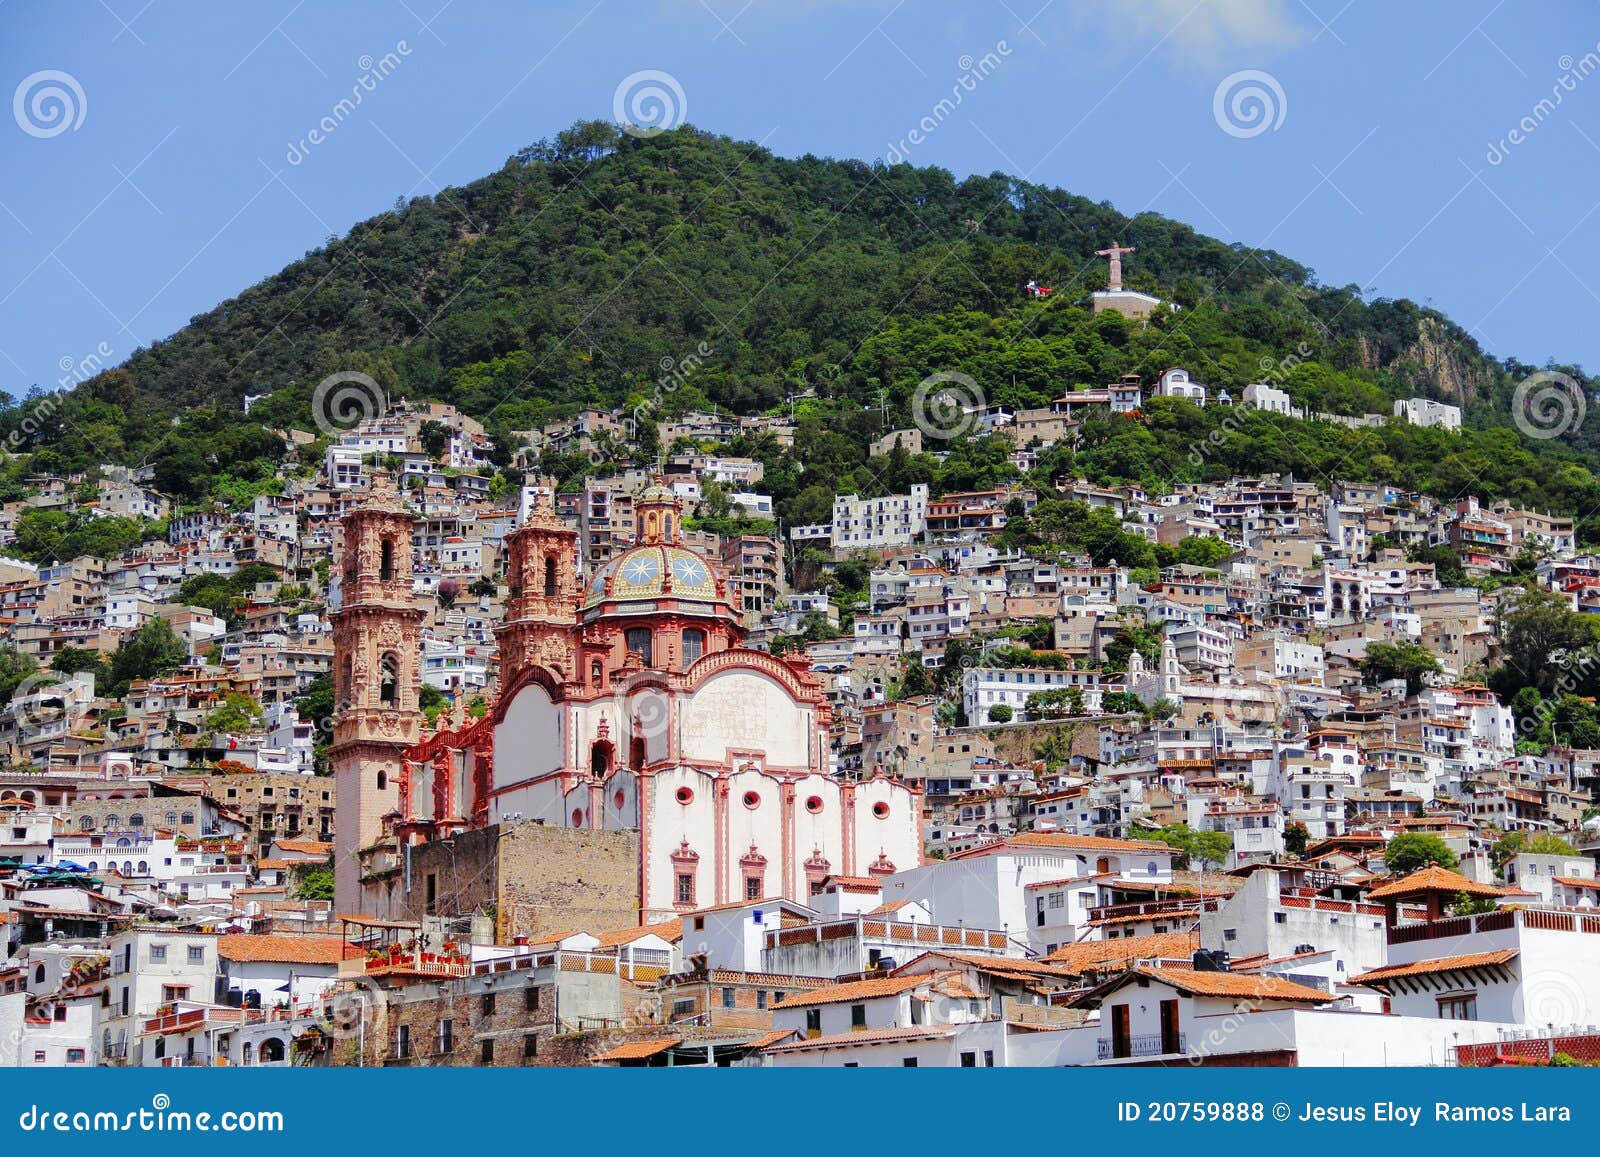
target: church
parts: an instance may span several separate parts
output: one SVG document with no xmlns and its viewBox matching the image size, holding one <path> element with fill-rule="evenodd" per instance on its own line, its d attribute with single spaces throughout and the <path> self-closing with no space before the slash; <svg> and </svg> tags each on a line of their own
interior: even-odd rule
<svg viewBox="0 0 1600 1157">
<path fill-rule="evenodd" d="M 336 719 L 332 758 L 338 783 L 336 899 L 341 911 L 375 914 L 388 907 L 374 891 L 379 880 L 391 891 L 409 847 L 479 828 L 525 824 L 637 832 L 640 922 L 730 902 L 779 896 L 805 902 L 826 875 L 885 875 L 921 864 L 921 793 L 889 776 L 844 782 L 829 775 L 829 702 L 808 664 L 745 647 L 728 580 L 716 564 L 683 546 L 681 501 L 658 480 L 635 499 L 637 541 L 586 578 L 578 573 L 577 532 L 563 523 L 542 491 L 507 544 L 507 613 L 497 632 L 501 693 L 483 720 L 441 715 L 438 729 L 429 733 L 417 707 L 416 641 L 421 615 L 409 599 L 412 521 L 386 478 L 378 477 L 368 501 L 345 516 L 340 606 L 334 613 Z"/>
</svg>

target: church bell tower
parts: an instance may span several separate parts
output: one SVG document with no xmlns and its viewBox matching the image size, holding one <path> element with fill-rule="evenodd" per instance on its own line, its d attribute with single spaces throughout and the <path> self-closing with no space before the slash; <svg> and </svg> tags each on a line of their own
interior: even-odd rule
<svg viewBox="0 0 1600 1157">
<path fill-rule="evenodd" d="M 539 490 L 523 524 L 507 539 L 508 598 L 505 622 L 495 630 L 503 677 L 508 682 L 518 672 L 535 663 L 544 666 L 564 681 L 577 681 L 582 677 L 577 668 L 576 638 L 577 616 L 581 591 L 577 570 L 577 531 L 567 526 L 557 515 L 545 490 Z"/>
<path fill-rule="evenodd" d="M 413 515 L 396 490 L 387 471 L 374 471 L 367 500 L 344 516 L 339 606 L 332 611 L 335 709 L 330 754 L 337 795 L 335 821 L 335 911 L 357 913 L 366 909 L 361 889 L 362 853 L 390 837 L 383 820 L 399 807 L 404 750 L 421 739 L 419 628 L 425 614 L 413 599 Z"/>
</svg>

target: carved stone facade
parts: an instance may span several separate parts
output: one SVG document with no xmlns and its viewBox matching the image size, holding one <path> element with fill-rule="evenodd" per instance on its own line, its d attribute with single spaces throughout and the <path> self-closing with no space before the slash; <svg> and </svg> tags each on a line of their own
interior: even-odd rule
<svg viewBox="0 0 1600 1157">
<path fill-rule="evenodd" d="M 404 843 L 421 843 L 494 824 L 639 832 L 639 917 L 645 921 L 754 895 L 807 899 L 829 865 L 849 875 L 921 862 L 920 793 L 889 777 L 843 783 L 829 774 L 828 705 L 823 685 L 806 663 L 747 649 L 727 579 L 714 564 L 682 546 L 680 502 L 659 483 L 635 500 L 639 540 L 579 584 L 575 538 L 542 498 L 508 543 L 510 590 L 507 621 L 496 631 L 501 650 L 501 696 L 488 716 L 470 725 L 458 719 L 406 752 L 408 791 L 395 829 Z"/>
<path fill-rule="evenodd" d="M 413 599 L 413 517 L 384 471 L 375 472 L 368 500 L 342 519 L 344 546 L 339 575 L 339 605 L 331 614 L 335 655 L 333 736 L 330 752 L 338 799 L 335 821 L 335 903 L 340 912 L 361 912 L 363 865 L 374 849 L 392 841 L 387 820 L 398 812 L 404 778 L 403 752 L 421 739 L 419 630 L 424 614 Z"/>
</svg>

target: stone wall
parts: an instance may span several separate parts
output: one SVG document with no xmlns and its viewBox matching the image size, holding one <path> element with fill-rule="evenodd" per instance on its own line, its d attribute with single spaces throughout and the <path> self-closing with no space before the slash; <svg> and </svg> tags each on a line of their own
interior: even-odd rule
<svg viewBox="0 0 1600 1157">
<path fill-rule="evenodd" d="M 420 921 L 426 915 L 451 916 L 481 911 L 495 915 L 498 941 L 505 944 L 520 933 L 536 940 L 542 934 L 577 931 L 603 932 L 639 925 L 639 837 L 636 831 L 597 831 L 525 823 L 464 833 L 452 839 L 419 845 L 412 851 L 410 891 L 399 895 L 398 908 L 403 918 Z M 434 902 L 429 912 L 430 880 Z"/>
</svg>

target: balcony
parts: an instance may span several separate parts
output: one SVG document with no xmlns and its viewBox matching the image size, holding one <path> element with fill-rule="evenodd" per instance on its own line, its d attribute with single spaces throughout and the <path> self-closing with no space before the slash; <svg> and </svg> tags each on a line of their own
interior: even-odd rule
<svg viewBox="0 0 1600 1157">
<path fill-rule="evenodd" d="M 1479 915 L 1454 916 L 1436 920 L 1399 925 L 1388 930 L 1388 944 L 1401 944 L 1442 938 L 1472 935 L 1515 928 L 1546 931 L 1600 934 L 1600 915 L 1586 911 L 1536 909 L 1500 909 Z"/>
<path fill-rule="evenodd" d="M 1186 1034 L 1178 1033 L 1172 1036 L 1156 1034 L 1133 1036 L 1121 1043 L 1111 1038 L 1100 1038 L 1097 1042 L 1097 1059 L 1103 1061 L 1171 1055 L 1181 1055 L 1187 1053 Z M 1119 1043 L 1124 1044 L 1121 1050 L 1117 1047 Z"/>
</svg>

